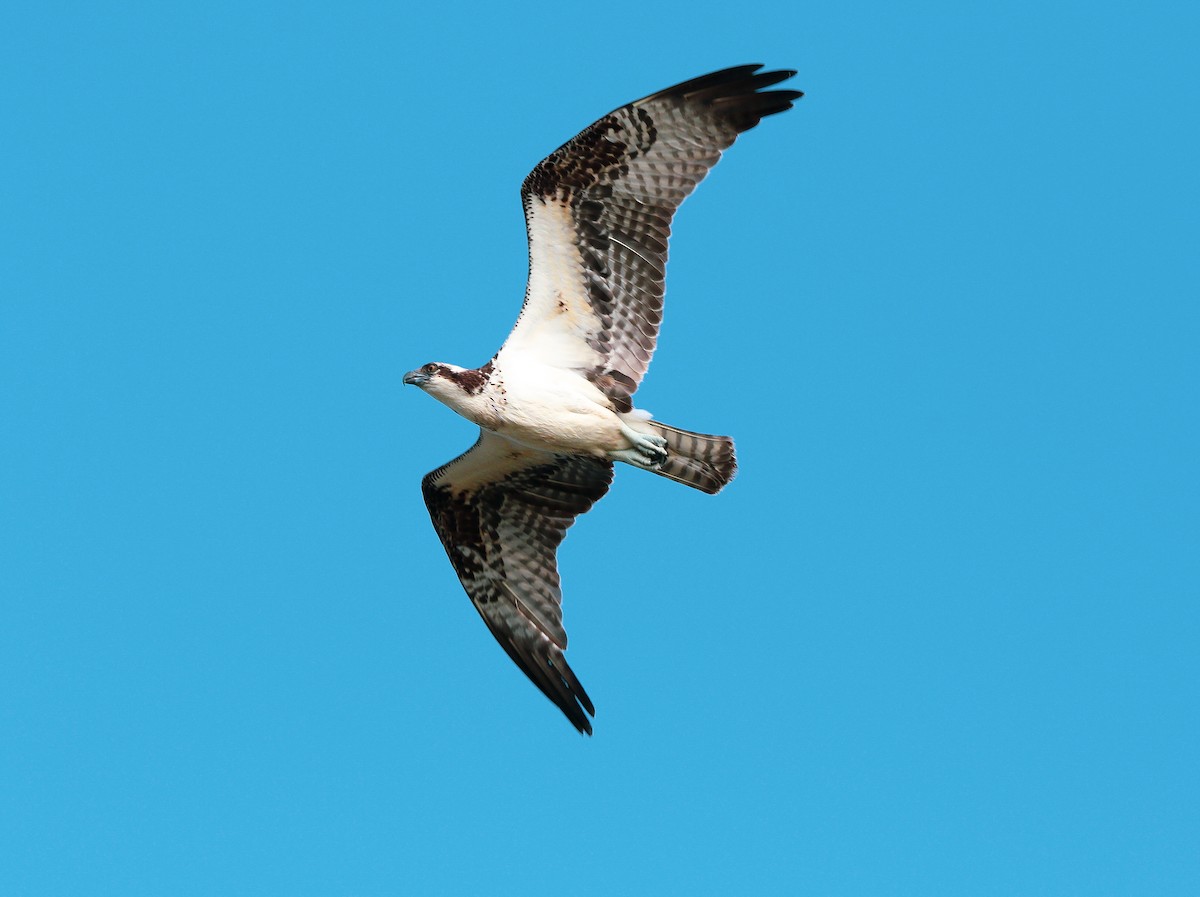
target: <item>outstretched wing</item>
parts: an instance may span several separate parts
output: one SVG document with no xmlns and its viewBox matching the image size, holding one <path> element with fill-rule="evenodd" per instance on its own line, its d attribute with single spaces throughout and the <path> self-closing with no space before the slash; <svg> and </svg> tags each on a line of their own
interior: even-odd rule
<svg viewBox="0 0 1200 897">
<path fill-rule="evenodd" d="M 501 646 L 541 691 L 556 704 L 580 732 L 590 733 L 594 706 L 563 656 L 568 640 L 562 622 L 560 578 L 557 571 L 556 551 L 573 521 L 605 494 L 612 480 L 612 462 L 582 457 L 556 455 L 524 448 L 483 430 L 479 440 L 469 451 L 423 478 L 422 491 L 435 528 L 467 594 Z"/>
<path fill-rule="evenodd" d="M 515 328 L 499 354 L 501 366 L 506 353 L 529 353 L 543 363 L 583 372 L 619 404 L 625 405 L 649 366 L 661 321 L 670 222 L 676 209 L 740 133 L 755 126 L 762 117 L 789 109 L 802 92 L 791 90 L 763 91 L 795 74 L 791 71 L 758 72 L 759 64 L 721 70 L 677 85 L 610 112 L 539 163 L 525 180 L 522 191 L 529 243 L 530 270 L 525 302 Z"/>
</svg>

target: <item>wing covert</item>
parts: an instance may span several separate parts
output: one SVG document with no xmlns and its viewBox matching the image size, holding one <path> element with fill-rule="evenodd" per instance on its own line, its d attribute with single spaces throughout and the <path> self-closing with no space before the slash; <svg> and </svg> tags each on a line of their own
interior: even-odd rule
<svg viewBox="0 0 1200 897">
<path fill-rule="evenodd" d="M 562 598 L 555 552 L 575 519 L 605 494 L 612 479 L 612 462 L 576 456 L 563 456 L 524 448 L 484 430 L 474 448 L 423 478 L 422 491 L 435 528 L 462 585 L 497 641 L 534 684 L 556 704 L 580 732 L 590 734 L 594 706 L 563 656 L 568 639 L 562 623 Z"/>
<path fill-rule="evenodd" d="M 786 110 L 803 94 L 794 90 L 763 90 L 794 75 L 792 71 L 759 72 L 760 65 L 747 65 L 719 71 L 663 90 L 608 113 L 540 162 L 523 182 L 522 195 L 529 241 L 530 270 L 526 298 L 517 324 L 501 352 L 533 353 L 542 363 L 584 372 L 620 405 L 627 404 L 649 366 L 662 318 L 665 270 L 672 215 L 740 133 L 755 126 L 762 117 Z"/>
</svg>

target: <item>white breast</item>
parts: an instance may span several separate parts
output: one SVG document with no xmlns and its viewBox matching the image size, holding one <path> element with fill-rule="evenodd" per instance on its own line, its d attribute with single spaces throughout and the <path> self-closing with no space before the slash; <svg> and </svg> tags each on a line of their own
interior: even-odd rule
<svg viewBox="0 0 1200 897">
<path fill-rule="evenodd" d="M 506 359 L 503 369 L 498 369 L 503 392 L 496 432 L 530 447 L 553 451 L 600 456 L 623 445 L 619 421 L 607 398 L 582 375 L 513 355 Z"/>
</svg>

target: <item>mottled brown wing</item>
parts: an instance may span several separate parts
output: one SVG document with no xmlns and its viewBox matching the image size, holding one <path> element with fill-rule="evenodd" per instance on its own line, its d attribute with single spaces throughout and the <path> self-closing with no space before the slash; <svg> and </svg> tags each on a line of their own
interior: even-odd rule
<svg viewBox="0 0 1200 897">
<path fill-rule="evenodd" d="M 423 478 L 422 491 L 435 528 L 467 594 L 501 646 L 532 681 L 560 709 L 580 732 L 592 733 L 587 714 L 594 715 L 594 706 L 563 656 L 568 640 L 562 621 L 560 582 L 555 554 L 572 522 L 606 493 L 612 480 L 612 462 L 581 457 L 556 455 L 527 449 L 483 430 L 474 448 Z"/>
<path fill-rule="evenodd" d="M 795 74 L 791 71 L 758 72 L 760 65 L 748 65 L 719 71 L 672 87 L 610 112 L 538 164 L 526 179 L 522 191 L 529 241 L 530 269 L 526 300 L 515 328 L 500 353 L 526 352 L 545 363 L 584 372 L 622 405 L 634 393 L 650 362 L 662 317 L 665 269 L 671 220 L 676 209 L 740 133 L 755 126 L 762 117 L 786 110 L 803 94 L 794 90 L 763 90 Z"/>
</svg>

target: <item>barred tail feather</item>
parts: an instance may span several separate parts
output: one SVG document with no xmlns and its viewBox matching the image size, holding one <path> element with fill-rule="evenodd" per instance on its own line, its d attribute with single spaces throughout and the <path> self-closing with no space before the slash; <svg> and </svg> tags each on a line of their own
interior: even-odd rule
<svg viewBox="0 0 1200 897">
<path fill-rule="evenodd" d="M 733 440 L 729 437 L 695 433 L 671 427 L 649 419 L 645 424 L 667 440 L 667 460 L 653 472 L 710 494 L 717 493 L 734 478 L 737 467 Z"/>
</svg>

